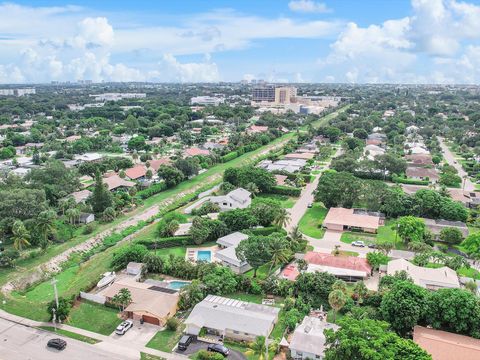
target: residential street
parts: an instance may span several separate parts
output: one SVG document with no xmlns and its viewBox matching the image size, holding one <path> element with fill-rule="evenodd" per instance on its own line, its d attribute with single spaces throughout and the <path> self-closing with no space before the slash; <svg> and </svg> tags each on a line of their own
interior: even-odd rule
<svg viewBox="0 0 480 360">
<path fill-rule="evenodd" d="M 462 179 L 462 182 L 464 178 L 465 177 L 466 177 L 464 181 L 465 181 L 464 190 L 468 192 L 470 191 L 474 191 L 475 190 L 475 186 L 468 176 L 466 172 L 463 169 L 461 165 L 456 159 L 454 155 L 450 150 L 446 144 L 445 145 L 444 139 L 439 137 L 440 146 L 441 146 L 445 160 L 447 161 L 449 165 L 451 165 L 457 169 L 458 173 L 458 174 Z M 463 181 L 462 183 L 462 187 L 463 185 Z"/>
</svg>

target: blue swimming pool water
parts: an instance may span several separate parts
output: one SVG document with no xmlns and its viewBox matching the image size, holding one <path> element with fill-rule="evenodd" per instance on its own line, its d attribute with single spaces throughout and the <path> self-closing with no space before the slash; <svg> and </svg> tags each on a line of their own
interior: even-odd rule
<svg viewBox="0 0 480 360">
<path fill-rule="evenodd" d="M 168 288 L 175 290 L 178 290 L 182 288 L 188 284 L 189 284 L 189 282 L 183 281 L 170 281 L 168 285 Z"/>
<path fill-rule="evenodd" d="M 211 251 L 209 250 L 205 250 L 201 251 L 198 251 L 197 254 L 197 260 L 200 261 L 211 262 Z"/>
</svg>

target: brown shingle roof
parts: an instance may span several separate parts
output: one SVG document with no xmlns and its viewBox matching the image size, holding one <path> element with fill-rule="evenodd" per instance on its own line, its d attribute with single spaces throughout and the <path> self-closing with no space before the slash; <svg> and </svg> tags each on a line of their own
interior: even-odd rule
<svg viewBox="0 0 480 360">
<path fill-rule="evenodd" d="M 147 169 L 144 165 L 140 164 L 138 164 L 131 168 L 125 170 L 125 175 L 129 178 L 134 180 L 144 176 L 146 175 Z"/>
<path fill-rule="evenodd" d="M 417 344 L 431 355 L 433 360 L 452 360 L 456 359 L 467 360 L 476 360 L 480 359 L 480 340 L 465 336 L 438 330 L 431 329 L 419 326 L 415 326 L 413 340 Z"/>
<path fill-rule="evenodd" d="M 354 270 L 359 271 L 363 271 L 370 274 L 371 268 L 366 259 L 357 257 L 349 256 L 344 257 L 342 256 L 336 256 L 331 254 L 315 252 L 311 251 L 306 253 L 303 259 L 309 264 L 321 265 L 331 267 Z"/>
<path fill-rule="evenodd" d="M 107 186 L 108 190 L 113 190 L 119 187 L 131 187 L 135 186 L 135 182 L 125 180 L 116 175 L 106 178 L 104 178 L 103 181 Z"/>
<path fill-rule="evenodd" d="M 337 208 L 330 208 L 328 213 L 323 222 L 327 227 L 329 223 L 330 224 L 337 225 L 343 225 L 351 227 L 355 227 L 373 229 L 377 229 L 380 225 L 380 216 L 376 216 L 367 214 L 361 214 L 355 213 L 355 209 Z"/>
</svg>

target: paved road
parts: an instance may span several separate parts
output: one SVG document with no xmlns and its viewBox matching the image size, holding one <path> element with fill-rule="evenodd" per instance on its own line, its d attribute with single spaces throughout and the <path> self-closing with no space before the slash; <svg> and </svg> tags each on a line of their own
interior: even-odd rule
<svg viewBox="0 0 480 360">
<path fill-rule="evenodd" d="M 308 204 L 313 203 L 314 199 L 314 193 L 317 187 L 321 173 L 316 175 L 315 176 L 314 181 L 306 185 L 297 201 L 291 209 L 289 209 L 290 220 L 285 227 L 285 231 L 289 232 L 296 226 L 298 226 L 300 220 L 308 209 Z M 332 158 L 339 156 L 343 151 L 341 148 L 337 148 L 336 152 Z M 328 169 L 331 162 L 331 158 L 324 167 L 324 169 Z"/>
<path fill-rule="evenodd" d="M 52 349 L 46 347 L 48 340 L 54 337 L 61 337 L 45 331 L 39 330 L 10 322 L 6 320 L 0 319 L 0 359 L 11 360 L 49 360 L 53 359 L 68 360 L 107 360 L 115 359 L 122 360 L 139 359 L 139 352 L 135 352 L 135 356 L 109 352 L 103 349 L 72 339 L 64 338 L 68 344 L 65 350 L 59 351 Z"/>
<path fill-rule="evenodd" d="M 454 154 L 453 154 L 445 143 L 443 138 L 439 138 L 440 145 L 442 149 L 443 152 L 443 156 L 448 163 L 457 169 L 458 173 L 458 175 L 464 179 L 465 179 L 464 190 L 467 191 L 473 191 L 475 190 L 475 186 L 468 176 L 469 175 L 465 172 L 460 163 L 458 163 L 456 159 Z"/>
</svg>

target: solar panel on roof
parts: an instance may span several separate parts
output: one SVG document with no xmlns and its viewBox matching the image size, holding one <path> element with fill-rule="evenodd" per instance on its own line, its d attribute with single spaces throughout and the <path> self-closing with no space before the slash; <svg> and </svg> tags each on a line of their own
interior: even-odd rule
<svg viewBox="0 0 480 360">
<path fill-rule="evenodd" d="M 152 286 L 148 288 L 150 290 L 157 291 L 169 294 L 173 294 L 177 293 L 177 290 L 166 288 L 158 286 Z"/>
</svg>

